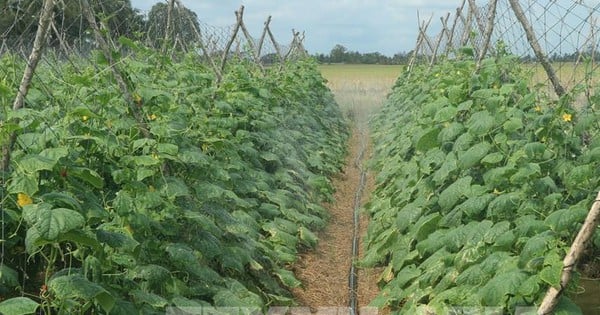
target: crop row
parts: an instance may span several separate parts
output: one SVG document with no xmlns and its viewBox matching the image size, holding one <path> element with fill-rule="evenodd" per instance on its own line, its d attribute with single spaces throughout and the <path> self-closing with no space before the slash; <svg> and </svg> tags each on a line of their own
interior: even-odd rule
<svg viewBox="0 0 600 315">
<path fill-rule="evenodd" d="M 321 202 L 331 198 L 332 188 L 328 177 L 339 170 L 343 160 L 348 132 L 344 119 L 313 62 L 302 60 L 265 70 L 243 60 L 231 61 L 220 85 L 193 53 L 175 61 L 130 43 L 134 53 L 117 61 L 150 136 L 145 136 L 102 57 L 94 63 L 53 61 L 38 68 L 25 108 L 15 111 L 8 109 L 24 65 L 13 56 L 4 55 L 0 61 L 3 72 L 0 81 L 0 101 L 6 105 L 1 115 L 5 123 L 1 139 L 6 143 L 10 131 L 18 134 L 10 169 L 3 177 L 7 184 L 2 188 L 3 244 L 4 255 L 0 270 L 0 296 L 10 298 L 0 303 L 0 314 L 26 314 L 36 310 L 49 314 L 108 313 L 112 314 L 163 313 L 167 307 L 239 306 L 260 308 L 270 305 L 289 305 L 293 303 L 288 289 L 300 283 L 286 267 L 295 260 L 299 249 L 313 247 L 318 240 L 313 231 L 323 226 L 327 217 Z"/>
<path fill-rule="evenodd" d="M 372 305 L 408 314 L 423 312 L 446 313 L 454 307 L 471 307 L 471 311 L 490 306 L 512 314 L 519 307 L 535 307 L 549 286 L 558 287 L 563 259 L 600 186 L 600 133 L 596 98 L 588 98 L 580 110 L 572 109 L 573 94 L 554 100 L 530 85 L 516 58 L 506 55 L 483 60 L 479 72 L 471 58 L 460 57 L 455 60 L 445 60 L 431 68 L 417 67 L 399 78 L 384 108 L 373 120 L 374 156 L 372 164 L 377 173 L 377 188 L 367 208 L 370 218 L 363 265 L 385 267 L 380 279 L 381 292 Z M 579 313 L 578 307 L 566 296 L 561 299 L 557 313 Z M 600 248 L 600 232 L 592 243 L 596 251 Z"/>
</svg>

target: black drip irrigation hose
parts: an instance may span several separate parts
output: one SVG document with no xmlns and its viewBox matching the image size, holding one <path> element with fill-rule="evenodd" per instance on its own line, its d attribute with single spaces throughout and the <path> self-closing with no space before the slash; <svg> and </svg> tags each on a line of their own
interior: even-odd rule
<svg viewBox="0 0 600 315">
<path fill-rule="evenodd" d="M 363 168 L 362 163 L 366 149 L 366 135 L 363 128 L 361 128 L 361 145 L 358 156 L 355 161 L 355 166 L 360 172 L 359 184 L 355 193 L 353 212 L 353 227 L 351 263 L 349 275 L 349 311 L 350 315 L 358 315 L 358 309 L 357 294 L 358 288 L 358 274 L 356 266 L 357 256 L 358 258 L 360 230 L 359 214 L 361 205 L 361 201 L 366 182 L 366 172 Z"/>
</svg>

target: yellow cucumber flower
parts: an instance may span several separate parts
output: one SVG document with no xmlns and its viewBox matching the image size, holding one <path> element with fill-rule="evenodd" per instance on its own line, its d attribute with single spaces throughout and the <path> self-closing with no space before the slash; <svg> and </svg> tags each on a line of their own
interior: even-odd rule
<svg viewBox="0 0 600 315">
<path fill-rule="evenodd" d="M 26 205 L 32 204 L 33 202 L 33 201 L 30 196 L 25 193 L 18 193 L 17 198 L 17 203 L 20 207 L 24 207 Z"/>
</svg>

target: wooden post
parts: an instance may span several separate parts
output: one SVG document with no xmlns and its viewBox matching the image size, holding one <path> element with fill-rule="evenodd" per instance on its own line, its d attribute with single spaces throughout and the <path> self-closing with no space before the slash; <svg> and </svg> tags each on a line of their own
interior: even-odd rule
<svg viewBox="0 0 600 315">
<path fill-rule="evenodd" d="M 210 54 L 203 40 L 203 37 L 199 29 L 196 28 L 194 22 L 189 15 L 185 14 L 188 19 L 190 24 L 192 27 L 195 34 L 198 39 L 198 44 L 203 53 L 204 56 L 208 61 L 216 76 L 218 82 L 222 81 L 222 74 Z M 175 0 L 179 8 L 184 8 L 183 4 L 179 0 Z M 210 36 L 207 41 L 210 42 Z"/>
<path fill-rule="evenodd" d="M 235 43 L 235 55 L 239 58 L 241 58 L 241 42 L 239 38 L 236 38 Z"/>
<path fill-rule="evenodd" d="M 166 53 L 168 43 L 170 39 L 172 30 L 173 28 L 171 24 L 172 24 L 172 14 L 174 7 L 175 1 L 173 0 L 169 0 L 167 10 L 167 23 L 165 31 L 164 41 L 162 47 L 162 54 L 165 55 Z"/>
<path fill-rule="evenodd" d="M 423 50 L 422 47 L 426 37 L 426 31 L 431 21 L 431 16 L 430 18 L 427 22 L 423 21 L 420 20 L 420 17 L 418 12 L 417 11 L 417 15 L 419 23 L 419 33 L 416 44 L 414 51 L 413 49 L 413 54 L 409 63 L 407 71 L 410 73 L 416 62 L 419 52 L 419 51 Z"/>
<path fill-rule="evenodd" d="M 293 28 L 292 30 L 293 38 L 289 49 L 284 57 L 284 61 L 287 61 L 291 54 L 295 48 L 297 44 L 299 32 L 296 32 Z"/>
<path fill-rule="evenodd" d="M 38 27 L 36 33 L 32 50 L 29 56 L 28 61 L 13 104 L 12 110 L 15 111 L 23 107 L 25 98 L 28 93 L 32 78 L 38 63 L 41 57 L 49 27 L 52 18 L 54 5 L 54 0 L 45 0 L 43 6 L 39 21 Z M 16 132 L 12 132 L 9 137 L 8 142 L 3 146 L 2 151 L 3 155 L 2 160 L 2 164 L 0 168 L 3 171 L 8 171 L 9 167 L 12 149 L 16 140 L 17 135 Z"/>
<path fill-rule="evenodd" d="M 479 55 L 480 47 L 476 44 L 475 38 L 479 35 L 485 32 L 485 26 L 481 21 L 479 17 L 479 10 L 474 0 L 468 0 L 469 5 L 468 26 L 466 30 L 467 32 L 466 42 L 471 41 L 471 46 L 474 52 L 474 59 Z M 474 29 L 478 29 L 478 32 L 475 32 Z M 475 26 L 472 25 L 474 22 Z"/>
<path fill-rule="evenodd" d="M 416 57 L 420 48 L 422 44 L 422 35 L 423 34 L 419 33 L 417 39 L 415 46 L 415 47 L 412 52 L 412 54 L 408 63 L 407 72 L 409 72 L 410 73 L 416 62 Z"/>
<path fill-rule="evenodd" d="M 590 22 L 590 34 L 585 42 L 589 42 L 588 46 L 591 48 L 591 54 L 589 62 L 589 66 L 585 70 L 585 77 L 586 83 L 585 94 L 589 104 L 591 102 L 591 98 L 594 92 L 593 89 L 593 81 L 592 79 L 594 70 L 596 67 L 596 42 L 597 44 L 596 35 L 596 28 L 597 18 L 595 18 L 592 11 L 590 13 L 588 18 Z M 576 70 L 574 68 L 573 73 L 573 77 L 575 77 Z"/>
<path fill-rule="evenodd" d="M 586 247 L 591 240 L 594 233 L 600 223 L 600 191 L 596 197 L 586 218 L 575 239 L 563 261 L 563 268 L 560 280 L 560 288 L 550 287 L 547 292 L 538 310 L 538 314 L 542 315 L 551 314 L 558 303 L 560 296 L 566 287 L 571 278 L 571 274 Z"/>
<path fill-rule="evenodd" d="M 469 0 L 470 11 L 471 10 L 472 11 L 475 18 L 478 29 L 481 34 L 484 34 L 486 30 L 485 24 L 481 19 L 479 14 L 479 10 L 476 4 L 475 0 Z"/>
<path fill-rule="evenodd" d="M 245 37 L 250 49 L 255 62 L 262 70 L 262 67 L 260 63 L 260 56 L 259 56 L 253 39 L 247 29 L 243 20 L 243 10 L 240 10 L 240 11 L 236 13 L 237 20 L 241 30 Z"/>
<path fill-rule="evenodd" d="M 590 38 L 591 38 L 590 42 L 591 52 L 591 56 L 590 60 L 591 64 L 590 68 L 593 69 L 595 68 L 596 52 L 596 45 L 597 41 L 596 38 L 596 32 L 595 28 L 597 19 L 593 14 L 590 14 Z"/>
<path fill-rule="evenodd" d="M 73 50 L 70 50 L 65 42 L 63 37 L 56 27 L 54 22 L 51 22 L 50 25 L 51 28 L 59 42 L 59 44 L 61 48 L 64 52 L 67 57 L 68 53 Z"/>
<path fill-rule="evenodd" d="M 281 49 L 270 29 L 271 28 L 267 25 L 266 29 L 270 39 L 275 48 L 277 54 L 281 63 L 285 62 L 284 61 L 284 58 L 282 54 Z"/>
<path fill-rule="evenodd" d="M 308 53 L 304 46 L 305 35 L 305 31 L 304 30 L 299 38 L 297 47 L 300 51 L 304 57 L 305 56 L 308 54 Z"/>
<path fill-rule="evenodd" d="M 102 36 L 95 19 L 94 13 L 89 5 L 88 0 L 81 0 L 83 14 L 85 15 L 95 35 L 95 38 L 99 45 L 105 57 L 108 61 L 110 68 L 123 96 L 124 99 L 137 122 L 140 131 L 144 137 L 148 138 L 152 137 L 149 131 L 144 118 L 133 97 L 123 77 L 123 76 L 113 58 L 111 48 Z"/>
<path fill-rule="evenodd" d="M 262 50 L 264 42 L 267 32 L 268 27 L 271 21 L 271 16 L 268 16 L 268 17 L 264 24 L 265 26 L 264 28 L 258 44 L 257 51 L 257 55 L 260 57 Z"/>
<path fill-rule="evenodd" d="M 454 35 L 458 21 L 462 19 L 462 11 L 464 7 L 466 0 L 463 0 L 460 7 L 458 7 L 456 11 L 456 15 L 454 19 L 453 24 L 449 32 L 448 40 L 449 44 L 446 48 L 445 53 L 448 54 L 452 51 L 453 47 Z"/>
<path fill-rule="evenodd" d="M 301 33 L 294 30 L 292 30 L 294 37 L 293 35 L 293 40 L 291 44 L 290 45 L 290 49 L 287 54 L 286 58 L 294 53 L 304 55 L 306 54 L 306 51 L 303 45 L 303 42 L 305 37 L 305 33 L 303 32 Z"/>
<path fill-rule="evenodd" d="M 448 12 L 445 19 L 441 17 L 441 22 L 443 26 L 441 31 L 439 35 L 438 36 L 436 43 L 432 52 L 432 57 L 431 59 L 429 68 L 431 68 L 434 64 L 437 59 L 437 55 L 439 47 L 440 46 L 445 33 L 447 32 L 447 28 L 446 27 L 450 14 Z"/>
<path fill-rule="evenodd" d="M 434 46 L 431 41 L 427 34 L 424 31 L 423 34 L 423 39 L 425 44 L 427 44 L 428 49 L 429 47 L 429 52 L 433 52 L 431 53 L 433 54 L 434 50 Z M 431 59 L 430 57 L 430 61 L 431 63 L 434 58 L 434 57 L 432 54 Z M 431 18 L 430 19 L 431 21 Z"/>
<path fill-rule="evenodd" d="M 472 16 L 473 16 L 472 10 L 469 8 L 467 11 L 467 15 L 466 20 L 461 14 L 461 19 L 464 25 L 463 33 L 462 33 L 460 45 L 461 47 L 466 45 L 468 43 L 471 33 Z"/>
<path fill-rule="evenodd" d="M 227 43 L 224 51 L 223 52 L 220 69 L 220 73 L 224 73 L 224 71 L 229 53 L 232 45 L 236 38 L 240 28 L 240 24 L 238 20 L 231 35 L 230 39 Z M 243 15 L 244 6 L 242 5 L 239 10 Z M 238 11 L 235 11 L 236 17 L 238 16 Z"/>
<path fill-rule="evenodd" d="M 517 0 L 509 0 L 511 6 L 515 15 L 521 24 L 525 31 L 527 39 L 537 58 L 542 65 L 546 72 L 550 80 L 554 87 L 555 92 L 559 97 L 565 94 L 565 90 L 562 86 L 556 74 L 547 57 L 544 53 L 535 35 L 534 31 L 532 27 L 527 20 L 521 6 Z"/>
<path fill-rule="evenodd" d="M 488 21 L 486 29 L 484 36 L 484 44 L 482 49 L 479 54 L 477 61 L 476 70 L 478 72 L 481 65 L 481 61 L 484 59 L 486 54 L 489 49 L 491 38 L 494 28 L 494 23 L 496 14 L 496 10 L 497 0 L 490 0 L 489 6 L 490 8 L 488 12 Z"/>
</svg>

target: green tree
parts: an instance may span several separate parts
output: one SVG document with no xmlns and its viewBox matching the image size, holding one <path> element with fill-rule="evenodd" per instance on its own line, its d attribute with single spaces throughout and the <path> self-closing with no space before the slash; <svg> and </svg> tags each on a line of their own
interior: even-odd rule
<svg viewBox="0 0 600 315">
<path fill-rule="evenodd" d="M 16 47 L 26 45 L 30 45 L 37 30 L 39 16 L 43 1 L 39 0 L 24 1 L 20 0 L 0 0 L 0 30 L 4 30 L 0 34 L 0 40 L 5 41 L 9 47 Z M 137 10 L 133 9 L 129 0 L 91 0 L 90 5 L 94 11 L 99 23 L 115 38 L 121 36 L 133 37 L 143 29 L 143 17 Z M 59 35 L 67 44 L 71 45 L 82 41 L 87 37 L 86 32 L 90 26 L 82 13 L 82 6 L 79 0 L 64 0 L 58 2 L 55 6 L 53 25 L 60 35 L 53 31 L 50 34 L 50 46 L 55 46 L 59 44 Z"/>
<path fill-rule="evenodd" d="M 42 6 L 42 1 L 40 0 L 29 1 L 5 0 L 0 0 L 0 29 L 3 32 L 0 34 L 2 41 L 6 41 L 10 45 L 27 43 L 31 42 L 37 29 L 37 25 L 36 21 Z"/>
<path fill-rule="evenodd" d="M 148 15 L 148 19 L 146 22 L 146 34 L 152 46 L 156 48 L 162 47 L 163 42 L 165 38 L 165 33 L 168 29 L 172 32 L 170 36 L 171 40 L 177 40 L 187 45 L 198 41 L 197 32 L 200 29 L 196 13 L 184 7 L 175 6 L 171 14 L 171 26 L 167 28 L 168 14 L 168 4 L 164 3 L 156 3 L 151 9 Z"/>
<path fill-rule="evenodd" d="M 345 47 L 343 45 L 337 44 L 332 49 L 329 55 L 319 54 L 314 56 L 320 63 L 337 63 L 360 64 L 399 64 L 406 63 L 408 59 L 408 55 L 405 53 L 398 53 L 391 57 L 384 55 L 379 52 L 362 53 L 358 51 L 350 51 Z"/>
<path fill-rule="evenodd" d="M 133 38 L 137 37 L 139 32 L 143 31 L 144 25 L 143 15 L 141 14 L 139 10 L 132 8 L 130 0 L 93 0 L 91 4 L 94 8 L 97 17 L 104 23 L 106 23 L 111 32 L 114 37 L 123 36 Z M 78 3 L 80 0 L 69 0 Z"/>
<path fill-rule="evenodd" d="M 339 63 L 347 61 L 346 59 L 347 49 L 345 46 L 338 44 L 333 47 L 330 53 L 330 62 L 335 63 Z"/>
</svg>

